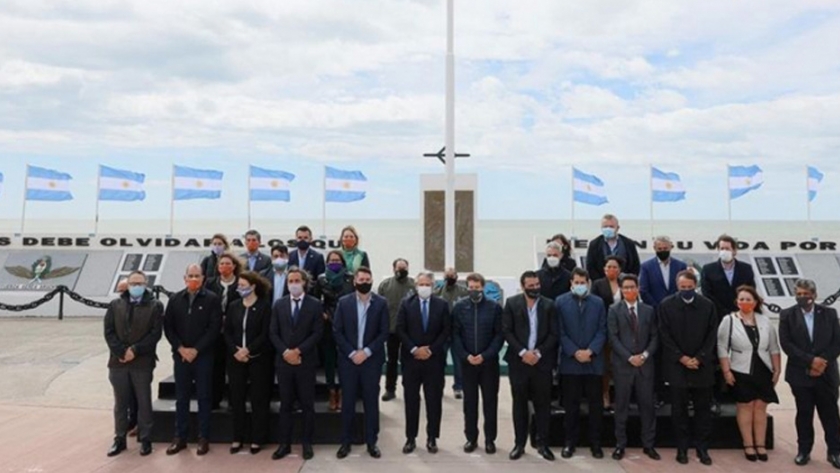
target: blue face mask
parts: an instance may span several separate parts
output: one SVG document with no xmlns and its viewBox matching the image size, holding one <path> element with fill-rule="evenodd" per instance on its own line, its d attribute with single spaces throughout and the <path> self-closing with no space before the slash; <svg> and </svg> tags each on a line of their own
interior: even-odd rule
<svg viewBox="0 0 840 473">
<path fill-rule="evenodd" d="M 131 297 L 135 299 L 142 297 L 145 292 L 146 288 L 145 286 L 129 286 L 128 291 Z"/>
<path fill-rule="evenodd" d="M 253 293 L 254 289 L 253 287 L 247 287 L 245 288 L 237 288 L 237 291 L 242 298 L 246 298 L 247 297 Z"/>
<path fill-rule="evenodd" d="M 679 291 L 680 296 L 683 300 L 687 302 L 692 300 L 695 296 L 696 295 L 696 291 L 695 289 L 691 289 L 689 290 L 683 290 Z"/>
<path fill-rule="evenodd" d="M 607 239 L 611 239 L 615 238 L 617 233 L 616 230 L 611 227 L 603 227 L 602 230 L 602 235 Z"/>
<path fill-rule="evenodd" d="M 571 289 L 574 295 L 578 296 L 579 297 L 583 297 L 587 295 L 588 291 L 589 290 L 587 285 L 583 284 L 576 284 L 578 285 L 573 285 Z"/>
</svg>

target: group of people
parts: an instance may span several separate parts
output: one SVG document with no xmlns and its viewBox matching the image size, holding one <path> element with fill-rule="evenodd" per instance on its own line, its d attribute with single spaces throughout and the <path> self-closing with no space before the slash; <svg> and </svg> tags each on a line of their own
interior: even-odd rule
<svg viewBox="0 0 840 473">
<path fill-rule="evenodd" d="M 611 457 L 621 461 L 627 447 L 626 425 L 632 399 L 638 405 L 644 454 L 656 461 L 656 405 L 670 398 L 679 463 L 686 463 L 692 443 L 702 464 L 710 465 L 709 445 L 717 379 L 726 384 L 736 402 L 737 418 L 747 461 L 766 461 L 767 404 L 779 402 L 774 389 L 781 373 L 781 349 L 788 354 L 786 377 L 797 403 L 798 465 L 807 464 L 814 440 L 813 417 L 815 408 L 825 429 L 829 463 L 840 469 L 840 416 L 838 410 L 840 327 L 835 310 L 816 304 L 816 285 L 805 278 L 796 282 L 796 305 L 781 312 L 778 331 L 764 314 L 750 264 L 737 260 L 737 242 L 725 234 L 717 240 L 718 259 L 698 270 L 671 256 L 672 242 L 665 236 L 654 239 L 655 258 L 641 263 L 633 240 L 619 233 L 618 218 L 606 214 L 601 222 L 602 234 L 589 243 L 584 269 L 576 266 L 568 239 L 558 234 L 547 246 L 542 268 L 520 275 L 520 292 L 500 304 L 485 295 L 485 277 L 472 272 L 461 285 L 453 268 L 446 268 L 442 284 L 427 270 L 410 277 L 408 261 L 399 257 L 392 265 L 394 273 L 373 290 L 373 276 L 355 228 L 347 226 L 341 233 L 342 247 L 324 255 L 310 248 L 313 233 L 306 226 L 296 229 L 297 248 L 274 245 L 269 256 L 260 252 L 261 236 L 254 229 L 246 233 L 246 254 L 233 255 L 223 235 L 213 236 L 211 256 L 185 270 L 185 288 L 171 297 L 165 309 L 145 288 L 145 276 L 140 270 L 129 275 L 125 292 L 111 303 L 105 317 L 105 336 L 111 352 L 110 377 L 115 396 L 115 440 L 109 456 L 125 450 L 130 413 L 136 413 L 141 455 L 151 453 L 151 383 L 156 345 L 163 332 L 172 347 L 176 385 L 176 435 L 166 454 L 175 454 L 186 447 L 190 395 L 195 384 L 199 410 L 198 455 L 207 454 L 211 411 L 227 394 L 234 419 L 233 454 L 246 447 L 255 454 L 267 443 L 271 388 L 276 378 L 280 400 L 280 444 L 272 458 L 281 459 L 291 452 L 293 408 L 303 411 L 302 447 L 305 460 L 313 457 L 314 404 L 317 368 L 323 365 L 329 390 L 329 409 L 342 412 L 342 440 L 337 456 L 344 459 L 350 452 L 356 401 L 362 398 L 366 452 L 378 459 L 380 375 L 386 364 L 384 402 L 394 399 L 401 365 L 405 418 L 405 454 L 417 449 L 421 397 L 426 407 L 426 451 L 438 452 L 447 353 L 452 354 L 455 398 L 463 399 L 465 453 L 478 449 L 479 394 L 481 398 L 485 453 L 495 453 L 501 353 L 508 364 L 515 438 L 510 459 L 524 455 L 533 404 L 535 444 L 542 458 L 555 460 L 548 443 L 553 381 L 559 380 L 564 417 L 564 459 L 573 457 L 580 438 L 580 404 L 587 400 L 589 447 L 594 458 L 603 458 L 601 427 L 604 409 L 614 409 L 616 445 Z M 693 437 L 689 424 L 691 409 L 694 420 Z M 250 422 L 244 404 L 251 402 Z"/>
</svg>

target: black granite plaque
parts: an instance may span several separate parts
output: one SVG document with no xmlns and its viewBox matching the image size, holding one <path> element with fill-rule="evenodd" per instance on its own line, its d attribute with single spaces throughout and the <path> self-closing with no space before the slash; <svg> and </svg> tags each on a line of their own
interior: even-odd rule
<svg viewBox="0 0 840 473">
<path fill-rule="evenodd" d="M 151 288 L 155 285 L 156 277 L 158 276 L 154 275 L 148 275 L 147 278 L 147 285 L 150 289 Z"/>
<path fill-rule="evenodd" d="M 780 269 L 781 275 L 797 275 L 799 274 L 793 257 L 777 257 L 776 260 Z"/>
<path fill-rule="evenodd" d="M 784 281 L 787 288 L 788 294 L 789 296 L 794 297 L 795 297 L 796 291 L 795 285 L 796 281 L 800 278 L 784 278 Z"/>
<path fill-rule="evenodd" d="M 127 254 L 124 260 L 121 271 L 126 272 L 136 271 L 136 270 L 140 269 L 143 255 L 141 254 Z"/>
<path fill-rule="evenodd" d="M 786 297 L 784 287 L 781 280 L 777 278 L 762 278 L 763 283 L 766 293 L 768 297 Z"/>
<path fill-rule="evenodd" d="M 777 272 L 773 264 L 773 261 L 771 257 L 756 257 L 755 260 L 756 266 L 760 275 L 776 275 Z"/>
<path fill-rule="evenodd" d="M 163 256 L 162 254 L 147 254 L 143 267 L 143 272 L 159 272 L 162 262 Z"/>
</svg>

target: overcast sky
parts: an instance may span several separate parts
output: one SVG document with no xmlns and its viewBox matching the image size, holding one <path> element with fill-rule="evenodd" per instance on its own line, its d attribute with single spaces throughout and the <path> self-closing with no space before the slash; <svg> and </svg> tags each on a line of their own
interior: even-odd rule
<svg viewBox="0 0 840 473">
<path fill-rule="evenodd" d="M 440 163 L 420 156 L 444 145 L 445 2 L 441 0 L 250 0 L 5 0 L 0 3 L 0 170 L 6 178 L 0 197 L 0 218 L 19 218 L 26 162 L 72 173 L 73 203 L 31 203 L 26 213 L 34 218 L 90 218 L 94 211 L 96 165 L 105 164 L 147 174 L 146 202 L 102 205 L 103 219 L 127 214 L 167 218 L 172 163 L 225 171 L 222 200 L 178 204 L 182 216 L 203 217 L 245 213 L 248 163 L 295 173 L 291 203 L 258 204 L 254 214 L 306 218 L 320 217 L 322 165 L 363 170 L 371 180 L 367 200 L 352 204 L 332 204 L 328 213 L 345 218 L 418 218 L 420 173 L 443 172 Z M 674 2 L 658 1 L 456 0 L 457 149 L 474 157 L 457 162 L 459 171 L 479 173 L 479 218 L 569 218 L 571 165 L 604 179 L 610 204 L 599 207 L 577 205 L 576 217 L 589 219 L 609 210 L 631 220 L 649 218 L 648 165 L 680 174 L 688 193 L 686 202 L 656 205 L 656 218 L 724 219 L 727 215 L 726 164 L 759 165 L 766 171 L 764 188 L 732 202 L 734 219 L 804 219 L 806 210 L 805 164 L 813 164 L 826 174 L 823 187 L 811 209 L 815 220 L 840 219 L 840 1 L 791 0 Z"/>
</svg>

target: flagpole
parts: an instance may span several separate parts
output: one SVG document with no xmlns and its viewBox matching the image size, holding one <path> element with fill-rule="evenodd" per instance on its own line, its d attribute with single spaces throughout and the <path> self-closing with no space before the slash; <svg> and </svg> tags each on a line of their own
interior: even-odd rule
<svg viewBox="0 0 840 473">
<path fill-rule="evenodd" d="M 807 213 L 807 223 L 810 228 L 811 222 L 811 206 L 810 189 L 810 185 L 809 168 L 807 164 L 805 167 L 806 186 L 806 190 L 805 197 L 806 195 Z"/>
<path fill-rule="evenodd" d="M 252 217 L 251 213 L 252 211 L 251 207 L 252 205 L 251 201 L 250 174 L 250 165 L 249 168 L 249 173 L 247 177 L 247 184 L 246 188 L 248 192 L 248 198 L 247 221 L 247 227 L 249 230 L 252 229 Z"/>
<path fill-rule="evenodd" d="M 654 209 L 653 194 L 652 196 L 653 190 L 653 176 L 652 178 L 653 167 L 651 163 L 649 166 L 649 188 L 650 210 L 650 235 L 653 240 L 654 236 Z"/>
<path fill-rule="evenodd" d="M 454 36 L 454 0 L 447 0 L 447 42 L 445 68 L 446 97 L 445 104 L 445 209 L 445 267 L 456 267 L 455 248 L 455 148 L 455 91 Z"/>
<path fill-rule="evenodd" d="M 101 172 L 102 170 L 100 165 L 98 170 L 97 183 L 96 205 L 95 226 L 94 235 L 98 235 L 99 216 L 100 208 L 101 179 Z"/>
<path fill-rule="evenodd" d="M 25 229 L 25 221 L 27 201 L 27 192 L 28 188 L 29 168 L 30 166 L 27 162 L 26 166 L 26 170 L 25 177 L 26 175 L 25 183 L 23 191 L 23 206 L 22 213 L 20 231 L 22 237 Z"/>
<path fill-rule="evenodd" d="M 727 164 L 726 180 L 726 184 L 725 189 L 727 194 L 728 212 L 728 224 L 727 229 L 728 227 L 727 233 L 731 234 L 732 226 L 731 200 L 730 181 L 729 183 L 730 177 L 730 165 Z"/>
<path fill-rule="evenodd" d="M 574 187 L 574 167 L 572 167 L 571 178 L 570 197 L 571 195 L 571 238 L 575 238 L 575 210 Z"/>
<path fill-rule="evenodd" d="M 175 207 L 174 203 L 175 201 L 174 197 L 175 187 L 175 166 L 173 163 L 172 167 L 171 178 L 171 188 L 170 211 L 169 236 L 173 236 L 174 230 L 174 211 Z"/>
<path fill-rule="evenodd" d="M 322 234 L 323 238 L 326 238 L 326 165 L 323 169 L 322 194 Z"/>
</svg>

